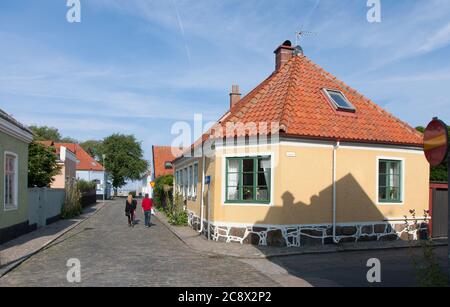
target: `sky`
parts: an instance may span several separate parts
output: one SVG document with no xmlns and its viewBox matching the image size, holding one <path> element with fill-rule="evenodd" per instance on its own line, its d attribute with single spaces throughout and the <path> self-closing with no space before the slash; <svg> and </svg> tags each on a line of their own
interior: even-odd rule
<svg viewBox="0 0 450 307">
<path fill-rule="evenodd" d="M 134 134 L 144 147 L 146 159 L 151 160 L 151 145 L 170 145 L 175 136 L 170 133 L 174 122 L 186 121 L 193 125 L 194 113 L 202 114 L 205 122 L 218 120 L 229 109 L 229 94 L 232 84 L 239 84 L 243 94 L 247 93 L 274 71 L 274 49 L 288 38 L 295 43 L 295 32 L 303 29 L 314 33 L 300 40 L 307 57 L 384 108 L 412 126 L 426 125 L 435 115 L 450 123 L 450 96 L 447 91 L 450 84 L 450 0 L 381 0 L 381 23 L 369 23 L 367 19 L 367 0 L 159 0 L 81 0 L 81 23 L 69 23 L 66 18 L 67 11 L 66 0 L 0 0 L 0 107 L 25 124 L 47 125 L 58 128 L 63 135 L 80 140 L 101 139 L 113 133 Z"/>
</svg>

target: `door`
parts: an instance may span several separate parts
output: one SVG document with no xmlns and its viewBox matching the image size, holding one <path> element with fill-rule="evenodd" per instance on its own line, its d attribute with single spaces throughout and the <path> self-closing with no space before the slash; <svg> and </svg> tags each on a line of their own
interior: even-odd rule
<svg viewBox="0 0 450 307">
<path fill-rule="evenodd" d="M 432 202 L 433 206 L 432 211 L 433 216 L 432 217 L 432 234 L 433 238 L 448 237 L 448 191 L 444 189 L 433 189 L 432 194 Z"/>
</svg>

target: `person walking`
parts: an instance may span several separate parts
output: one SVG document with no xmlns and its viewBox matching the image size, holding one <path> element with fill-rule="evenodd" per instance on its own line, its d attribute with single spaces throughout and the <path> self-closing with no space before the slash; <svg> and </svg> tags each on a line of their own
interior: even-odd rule
<svg viewBox="0 0 450 307">
<path fill-rule="evenodd" d="M 130 193 L 126 201 L 125 212 L 126 217 L 127 215 L 128 221 L 128 226 L 130 227 L 134 227 L 134 212 L 136 208 L 136 202 L 133 198 L 132 194 Z"/>
<path fill-rule="evenodd" d="M 144 214 L 145 220 L 145 227 L 147 228 L 151 227 L 151 217 L 152 213 L 153 201 L 154 200 L 150 199 L 148 194 L 146 194 L 145 197 L 142 202 L 142 210 Z"/>
</svg>

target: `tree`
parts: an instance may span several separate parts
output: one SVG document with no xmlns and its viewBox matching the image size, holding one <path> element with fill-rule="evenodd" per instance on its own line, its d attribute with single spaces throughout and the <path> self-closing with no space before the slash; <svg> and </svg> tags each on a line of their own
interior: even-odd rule
<svg viewBox="0 0 450 307">
<path fill-rule="evenodd" d="M 431 181 L 436 182 L 447 182 L 448 180 L 448 160 L 449 156 L 443 163 L 438 166 L 435 167 L 431 167 L 430 178 Z M 425 128 L 420 126 L 415 129 L 419 131 L 419 132 L 423 133 L 425 132 Z M 450 127 L 448 127 L 448 132 L 449 138 L 450 140 Z"/>
<path fill-rule="evenodd" d="M 34 140 L 39 141 L 49 141 L 65 143 L 78 143 L 78 141 L 70 137 L 63 137 L 57 128 L 45 126 L 39 126 L 33 125 L 28 128 L 35 134 L 34 139 Z"/>
<path fill-rule="evenodd" d="M 33 132 L 35 135 L 35 140 L 38 141 L 51 141 L 58 142 L 62 137 L 60 133 L 57 128 L 45 126 L 36 126 L 34 125 L 29 127 Z"/>
<path fill-rule="evenodd" d="M 140 143 L 136 141 L 135 137 L 131 135 L 114 134 L 104 139 L 102 148 L 102 152 L 106 155 L 105 164 L 106 170 L 112 177 L 115 193 L 117 193 L 117 188 L 124 186 L 127 180 L 140 180 L 148 169 L 148 162 L 143 159 L 143 151 Z"/>
<path fill-rule="evenodd" d="M 50 147 L 34 142 L 32 142 L 29 147 L 28 177 L 28 183 L 29 187 L 48 187 L 54 180 L 54 176 L 60 174 L 61 168 L 57 162 L 57 157 L 54 148 Z"/>
<path fill-rule="evenodd" d="M 63 143 L 69 143 L 78 144 L 79 142 L 79 141 L 71 137 L 63 137 L 65 138 L 61 138 L 58 142 Z"/>
<path fill-rule="evenodd" d="M 89 141 L 82 142 L 80 145 L 89 155 L 95 159 L 100 162 L 102 160 L 103 148 L 102 150 L 103 143 L 102 141 L 92 140 L 87 140 Z"/>
<path fill-rule="evenodd" d="M 167 185 L 171 187 L 173 187 L 173 183 L 174 179 L 173 175 L 164 175 L 166 176 L 161 176 L 155 179 L 155 186 L 153 190 L 153 199 L 156 205 L 165 209 L 167 208 L 167 206 L 173 198 L 173 191 L 171 191 L 167 193 L 164 191 L 164 186 Z"/>
</svg>

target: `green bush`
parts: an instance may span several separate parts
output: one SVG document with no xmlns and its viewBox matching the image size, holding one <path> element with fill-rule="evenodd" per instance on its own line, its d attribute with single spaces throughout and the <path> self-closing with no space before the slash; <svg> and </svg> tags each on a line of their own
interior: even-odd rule
<svg viewBox="0 0 450 307">
<path fill-rule="evenodd" d="M 166 215 L 168 216 L 170 224 L 176 226 L 187 226 L 188 224 L 188 215 L 186 211 L 184 209 L 184 205 L 183 198 L 177 192 L 174 197 L 173 201 L 166 211 Z"/>
<path fill-rule="evenodd" d="M 63 219 L 69 219 L 77 216 L 81 214 L 82 212 L 81 196 L 81 192 L 78 186 L 78 182 L 74 182 L 76 183 L 67 184 L 65 191 L 65 198 L 64 203 L 62 207 L 61 215 Z"/>
<path fill-rule="evenodd" d="M 97 185 L 94 181 L 78 180 L 76 186 L 77 184 L 77 187 L 81 193 L 89 192 L 93 190 L 96 190 Z"/>
<path fill-rule="evenodd" d="M 153 200 L 157 208 L 162 209 L 163 211 L 167 209 L 167 207 L 171 205 L 170 204 L 173 198 L 173 194 L 171 189 L 171 191 L 167 192 L 164 191 L 164 186 L 167 185 L 171 187 L 173 187 L 173 183 L 174 179 L 173 175 L 165 175 L 167 176 L 162 176 L 157 178 L 155 181 L 155 186 L 153 190 Z"/>
<path fill-rule="evenodd" d="M 171 225 L 178 226 L 187 226 L 188 224 L 188 215 L 186 211 L 182 211 L 177 214 L 173 215 L 169 218 L 169 222 Z"/>
</svg>

